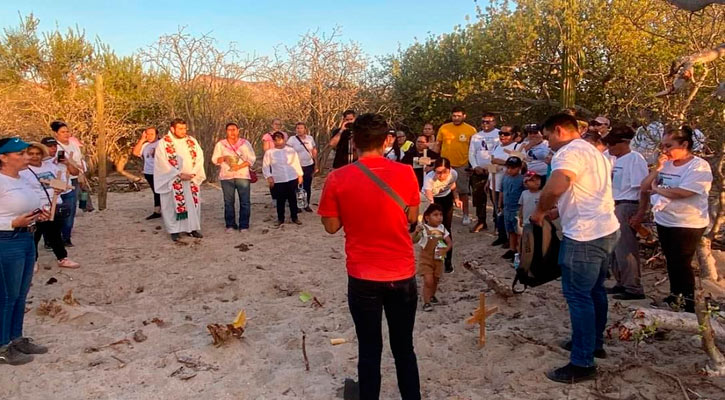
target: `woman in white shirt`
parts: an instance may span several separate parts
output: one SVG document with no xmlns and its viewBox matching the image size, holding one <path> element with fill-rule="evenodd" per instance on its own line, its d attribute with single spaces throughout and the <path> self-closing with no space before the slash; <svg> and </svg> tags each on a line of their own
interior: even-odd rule
<svg viewBox="0 0 725 400">
<path fill-rule="evenodd" d="M 132 154 L 143 159 L 143 173 L 145 178 L 149 184 L 154 196 L 154 212 L 145 219 L 147 220 L 155 219 L 161 217 L 161 208 L 160 195 L 155 191 L 153 175 L 154 173 L 154 169 L 155 151 L 158 144 L 157 129 L 154 127 L 147 127 L 144 131 L 132 151 Z"/>
<path fill-rule="evenodd" d="M 25 150 L 29 145 L 18 138 L 2 138 L 0 142 L 0 250 L 0 324 L 0 364 L 18 365 L 27 363 L 33 360 L 32 354 L 39 354 L 47 352 L 47 348 L 33 344 L 29 338 L 23 337 L 23 324 L 26 300 L 32 277 L 36 251 L 32 232 L 36 223 L 47 220 L 49 215 L 47 210 L 41 210 L 41 202 L 27 182 L 21 178 L 19 172 L 28 166 L 28 157 Z"/>
<path fill-rule="evenodd" d="M 53 159 L 42 160 L 48 157 L 49 153 L 46 147 L 39 143 L 31 142 L 26 150 L 29 160 L 29 164 L 27 169 L 20 171 L 20 175 L 35 192 L 41 203 L 43 208 L 51 209 L 51 204 L 55 191 L 48 182 L 56 179 L 66 182 L 65 169 L 60 169 Z M 46 242 L 51 248 L 56 257 L 58 266 L 62 268 L 79 268 L 80 264 L 68 258 L 68 254 L 62 240 L 61 227 L 69 212 L 62 202 L 60 195 L 56 202 L 56 207 L 54 219 L 36 223 L 36 229 L 34 233 L 34 238 L 36 249 L 36 262 L 38 257 L 37 252 L 37 246 L 42 236 L 46 237 Z M 57 191 L 59 195 L 67 191 Z M 73 190 L 72 186 L 69 190 Z"/>
<path fill-rule="evenodd" d="M 53 131 L 58 143 L 58 152 L 55 157 L 61 162 L 67 160 L 82 173 L 85 169 L 83 159 L 83 155 L 77 140 L 71 138 L 70 130 L 65 122 L 57 120 L 52 122 L 50 126 Z M 80 188 L 78 180 L 78 175 L 71 175 L 71 183 L 75 189 L 63 195 L 63 200 L 70 210 L 70 215 L 65 220 L 62 228 L 62 232 L 64 243 L 66 247 L 73 247 L 71 239 L 80 193 Z"/>
<path fill-rule="evenodd" d="M 687 128 L 669 131 L 662 139 L 662 153 L 657 160 L 656 168 L 641 182 L 642 196 L 640 202 L 641 207 L 631 223 L 635 225 L 641 222 L 646 210 L 647 196 L 651 195 L 652 209 L 662 250 L 665 256 L 670 284 L 670 295 L 663 300 L 670 305 L 680 304 L 682 295 L 686 311 L 694 312 L 694 297 L 695 275 L 691 263 L 699 242 L 709 222 L 708 196 L 713 178 L 710 166 L 705 160 L 692 154 L 694 140 L 692 129 Z"/>
<path fill-rule="evenodd" d="M 316 162 L 318 151 L 314 139 L 308 134 L 305 122 L 298 122 L 295 127 L 296 135 L 288 138 L 287 145 L 291 146 L 297 152 L 303 172 L 303 187 L 307 195 L 307 206 L 304 211 L 310 212 L 314 211 L 309 207 L 311 196 L 311 187 L 314 174 L 316 171 Z"/>
<path fill-rule="evenodd" d="M 212 157 L 212 161 L 219 166 L 219 178 L 222 189 L 224 201 L 224 213 L 226 232 L 229 233 L 237 230 L 242 231 L 248 230 L 251 212 L 251 193 L 250 186 L 251 182 L 250 167 L 256 162 L 256 156 L 250 142 L 240 137 L 239 129 L 237 124 L 231 122 L 226 125 L 226 138 L 219 141 L 215 146 Z M 239 198 L 239 219 L 237 224 L 235 213 L 235 192 Z"/>
<path fill-rule="evenodd" d="M 550 154 L 550 149 L 548 143 L 544 138 L 537 125 L 535 124 L 529 124 L 524 126 L 524 132 L 527 133 L 527 139 L 522 143 L 521 151 L 526 154 L 526 163 L 529 171 L 533 171 L 538 175 L 545 177 L 548 171 L 548 165 L 546 161 Z"/>
<path fill-rule="evenodd" d="M 443 226 L 451 233 L 451 227 L 454 207 L 462 208 L 463 203 L 459 198 L 456 186 L 456 181 L 458 177 L 456 170 L 451 168 L 450 161 L 446 158 L 440 158 L 434 161 L 433 170 L 425 176 L 423 186 L 423 193 L 427 200 L 431 203 L 439 204 L 443 210 Z M 453 271 L 452 262 L 453 248 L 448 253 L 445 262 L 445 271 L 449 273 Z"/>
<path fill-rule="evenodd" d="M 266 151 L 263 160 L 263 173 L 271 189 L 276 200 L 277 212 L 278 219 L 275 225 L 277 227 L 281 226 L 284 222 L 285 218 L 285 202 L 289 203 L 291 218 L 292 222 L 298 225 L 302 225 L 298 218 L 298 211 L 296 197 L 296 191 L 297 187 L 302 185 L 303 181 L 303 173 L 297 153 L 292 147 L 286 145 L 285 136 L 283 133 L 278 131 L 272 135 L 275 147 Z"/>
</svg>

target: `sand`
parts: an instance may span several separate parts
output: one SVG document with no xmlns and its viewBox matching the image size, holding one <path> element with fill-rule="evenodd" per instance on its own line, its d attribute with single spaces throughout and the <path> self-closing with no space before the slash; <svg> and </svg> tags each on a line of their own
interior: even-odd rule
<svg viewBox="0 0 725 400">
<path fill-rule="evenodd" d="M 50 347 L 50 352 L 21 367 L 0 366 L 0 399 L 337 399 L 345 378 L 356 378 L 357 347 L 353 323 L 347 308 L 343 234 L 326 235 L 316 214 L 304 213 L 302 227 L 289 224 L 273 230 L 269 195 L 263 181 L 253 185 L 252 229 L 246 234 L 224 232 L 221 192 L 208 184 L 202 188 L 204 240 L 185 239 L 185 245 L 173 245 L 158 220 L 144 221 L 152 203 L 150 191 L 109 194 L 107 211 L 78 214 L 71 257 L 83 264 L 79 270 L 58 270 L 51 253 L 41 249 L 39 272 L 35 275 L 27 306 L 25 334 Z M 478 350 L 476 328 L 463 323 L 477 306 L 478 295 L 486 285 L 459 266 L 454 273 L 444 275 L 438 296 L 442 302 L 432 313 L 418 311 L 414 336 L 424 399 L 684 399 L 677 381 L 656 371 L 679 377 L 683 385 L 705 398 L 723 398 L 725 379 L 704 377 L 698 374 L 707 358 L 690 335 L 672 332 L 660 340 L 641 344 L 635 358 L 634 343 L 607 339 L 608 359 L 598 361 L 601 372 L 598 380 L 574 385 L 556 384 L 545 378 L 545 371 L 566 364 L 569 354 L 556 345 L 569 334 L 569 319 L 559 282 L 552 282 L 505 301 L 489 292 L 488 305 L 499 305 L 499 313 L 489 318 L 488 345 Z M 470 234 L 457 215 L 454 222 L 457 262 L 473 259 L 508 283 L 513 276 L 513 268 L 499 257 L 504 250 L 491 248 L 491 233 Z M 249 318 L 242 340 L 233 339 L 220 348 L 214 347 L 206 326 L 211 323 L 230 323 L 242 308 Z M 382 367 L 382 399 L 399 398 L 386 331 Z M 645 271 L 648 295 L 663 297 L 668 284 L 652 287 L 665 273 L 663 269 Z M 627 318 L 628 306 L 648 306 L 649 300 L 628 303 L 610 302 L 610 323 Z M 65 312 L 55 317 L 37 315 L 36 311 L 42 300 L 58 299 Z M 308 291 L 324 305 L 319 307 L 298 298 L 301 291 Z M 80 306 L 70 306 L 59 300 L 71 289 Z M 310 370 L 306 371 L 301 348 L 304 329 Z M 137 343 L 132 336 L 140 329 L 147 339 Z M 331 338 L 345 338 L 347 343 L 331 346 Z M 196 360 L 197 368 L 185 366 L 180 361 Z M 314 207 L 321 182 L 315 182 Z M 45 284 L 52 277 L 57 283 Z"/>
</svg>

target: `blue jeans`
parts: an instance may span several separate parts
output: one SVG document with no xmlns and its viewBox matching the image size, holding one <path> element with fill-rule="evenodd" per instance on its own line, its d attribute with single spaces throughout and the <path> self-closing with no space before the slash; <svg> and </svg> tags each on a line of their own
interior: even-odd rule
<svg viewBox="0 0 725 400">
<path fill-rule="evenodd" d="M 241 229 L 249 229 L 249 223 L 251 211 L 250 188 L 250 180 L 238 178 L 236 179 L 220 180 L 223 193 L 224 203 L 224 215 L 226 228 Z M 235 219 L 235 192 L 239 197 L 239 220 L 238 225 Z"/>
<path fill-rule="evenodd" d="M 559 262 L 562 272 L 562 292 L 568 304 L 572 328 L 572 348 L 570 358 L 571 364 L 582 367 L 589 367 L 594 365 L 593 351 L 603 348 L 603 333 L 606 325 L 608 308 L 607 295 L 603 283 L 606 278 L 608 268 L 613 251 L 619 238 L 619 230 L 604 237 L 588 241 L 576 241 L 565 236 L 561 244 L 559 256 Z"/>
<path fill-rule="evenodd" d="M 417 289 L 415 277 L 393 282 L 372 281 L 355 278 L 348 276 L 348 301 L 358 340 L 358 374 L 361 400 L 379 399 L 381 380 L 380 366 L 383 346 L 382 329 L 382 315 L 384 310 L 387 321 L 391 348 L 395 362 L 398 385 L 403 400 L 416 400 L 421 399 L 418 367 L 413 345 L 413 333 L 417 303 Z"/>
<path fill-rule="evenodd" d="M 0 231 L 0 283 L 0 346 L 4 346 L 13 340 L 22 336 L 22 332 L 25 310 L 26 298 L 30 287 L 35 259 L 35 245 L 32 233 L 26 232 Z"/>
<path fill-rule="evenodd" d="M 61 195 L 64 206 L 68 208 L 70 213 L 68 217 L 64 219 L 61 229 L 62 237 L 64 241 L 70 241 L 77 209 L 79 189 L 79 185 L 77 179 L 72 179 L 71 182 L 74 188 L 71 192 Z"/>
</svg>

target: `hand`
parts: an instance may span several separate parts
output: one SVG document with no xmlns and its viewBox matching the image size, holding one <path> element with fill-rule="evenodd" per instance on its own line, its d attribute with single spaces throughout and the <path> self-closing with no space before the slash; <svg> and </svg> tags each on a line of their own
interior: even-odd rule
<svg viewBox="0 0 725 400">
<path fill-rule="evenodd" d="M 664 154 L 660 154 L 658 157 L 656 166 L 655 170 L 659 171 L 664 167 L 664 163 L 668 161 L 668 156 Z"/>
<path fill-rule="evenodd" d="M 652 181 L 650 190 L 652 194 L 653 193 L 659 193 L 658 190 L 660 189 L 657 183 L 657 181 L 656 179 Z"/>
<path fill-rule="evenodd" d="M 485 169 L 484 168 L 479 166 L 479 167 L 474 168 L 474 170 L 475 174 L 480 175 L 484 174 Z"/>
<path fill-rule="evenodd" d="M 298 184 L 301 185 L 303 184 L 303 176 L 298 176 Z"/>
<path fill-rule="evenodd" d="M 43 208 L 40 214 L 37 215 L 37 221 L 41 221 L 41 222 L 50 220 L 50 209 L 48 208 Z"/>
<path fill-rule="evenodd" d="M 644 219 L 644 213 L 642 213 L 638 211 L 638 212 L 633 215 L 629 220 L 629 224 L 632 228 L 636 228 L 641 225 Z"/>
<path fill-rule="evenodd" d="M 459 199 L 461 198 L 458 198 L 454 200 L 454 203 L 457 208 L 462 209 L 463 207 L 463 202 Z"/>
<path fill-rule="evenodd" d="M 184 173 L 180 173 L 179 176 L 180 179 L 184 181 L 189 181 L 195 177 L 195 174 Z"/>
<path fill-rule="evenodd" d="M 546 217 L 550 220 L 555 220 L 559 218 L 559 215 L 558 208 L 552 208 L 552 209 L 546 212 Z"/>
<path fill-rule="evenodd" d="M 245 166 L 241 164 L 235 164 L 230 167 L 230 171 L 236 171 L 240 170 L 247 166 Z"/>
<path fill-rule="evenodd" d="M 538 209 L 530 216 L 530 221 L 534 224 L 541 226 L 543 223 L 544 219 L 546 216 L 546 212 Z"/>
<path fill-rule="evenodd" d="M 267 181 L 270 188 L 272 188 L 274 185 L 275 184 L 274 179 L 273 177 L 269 177 L 268 179 L 267 177 Z"/>
<path fill-rule="evenodd" d="M 423 229 L 423 226 L 421 225 L 417 225 L 414 231 L 414 234 L 420 233 Z"/>
<path fill-rule="evenodd" d="M 33 224 L 37 219 L 40 214 L 33 214 L 32 212 L 24 214 L 12 220 L 11 225 L 12 228 L 25 228 Z"/>
</svg>

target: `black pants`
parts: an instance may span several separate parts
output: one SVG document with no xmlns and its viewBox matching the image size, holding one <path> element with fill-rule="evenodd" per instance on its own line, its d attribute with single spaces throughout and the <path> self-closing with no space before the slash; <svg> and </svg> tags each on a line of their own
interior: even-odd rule
<svg viewBox="0 0 725 400">
<path fill-rule="evenodd" d="M 144 174 L 144 176 L 150 186 L 151 189 L 154 194 L 154 207 L 161 207 L 160 196 L 155 190 L 154 183 L 154 178 L 153 174 Z"/>
<path fill-rule="evenodd" d="M 36 223 L 36 230 L 34 233 L 34 238 L 36 249 L 35 258 L 37 262 L 38 254 L 37 249 L 41 236 L 44 236 L 46 244 L 52 248 L 54 254 L 59 261 L 67 257 L 67 252 L 62 238 L 61 227 L 63 223 L 62 219 L 57 218 L 53 221 L 48 221 Z"/>
<path fill-rule="evenodd" d="M 483 174 L 479 174 L 473 173 L 470 178 L 470 182 L 472 190 L 472 204 L 476 209 L 477 223 L 485 223 L 486 217 L 487 196 L 488 180 L 488 175 L 485 171 Z"/>
<path fill-rule="evenodd" d="M 661 248 L 664 254 L 667 265 L 668 276 L 670 283 L 670 293 L 676 296 L 681 294 L 684 298 L 686 307 L 694 306 L 695 272 L 691 266 L 694 255 L 701 238 L 706 228 L 693 228 L 667 227 L 657 224 L 657 230 Z"/>
<path fill-rule="evenodd" d="M 417 303 L 417 290 L 415 277 L 393 282 L 383 282 L 364 280 L 348 277 L 348 297 L 349 307 L 354 323 L 359 345 L 358 373 L 361 400 L 379 399 L 381 382 L 380 366 L 383 343 L 382 336 L 382 313 L 384 309 L 389 330 L 390 344 L 395 361 L 397 380 L 402 399 L 421 399 L 418 367 L 413 345 L 413 332 Z"/>
<path fill-rule="evenodd" d="M 283 223 L 285 219 L 285 202 L 289 202 L 290 214 L 293 221 L 297 220 L 298 210 L 296 198 L 296 190 L 298 186 L 298 181 L 296 179 L 287 182 L 279 183 L 275 183 L 272 189 L 273 198 L 276 200 L 278 221 Z"/>
<path fill-rule="evenodd" d="M 444 227 L 448 230 L 450 234 L 451 240 L 453 239 L 451 225 L 452 227 L 452 222 L 454 203 L 454 198 L 452 193 L 450 193 L 443 197 L 434 197 L 434 203 L 440 205 L 443 209 L 443 223 Z M 452 259 L 454 247 L 453 247 L 446 253 L 445 263 L 444 261 L 446 270 L 450 271 L 452 267 Z"/>
<path fill-rule="evenodd" d="M 311 194 L 311 189 L 314 172 L 315 168 L 315 164 L 309 165 L 311 166 L 302 167 L 303 173 L 303 187 L 307 194 L 307 203 L 310 204 Z"/>
<path fill-rule="evenodd" d="M 494 223 L 496 227 L 498 234 L 498 240 L 508 243 L 508 236 L 506 232 L 504 220 L 503 210 L 498 209 L 499 197 L 504 196 L 502 192 L 493 191 L 494 213 Z"/>
</svg>

